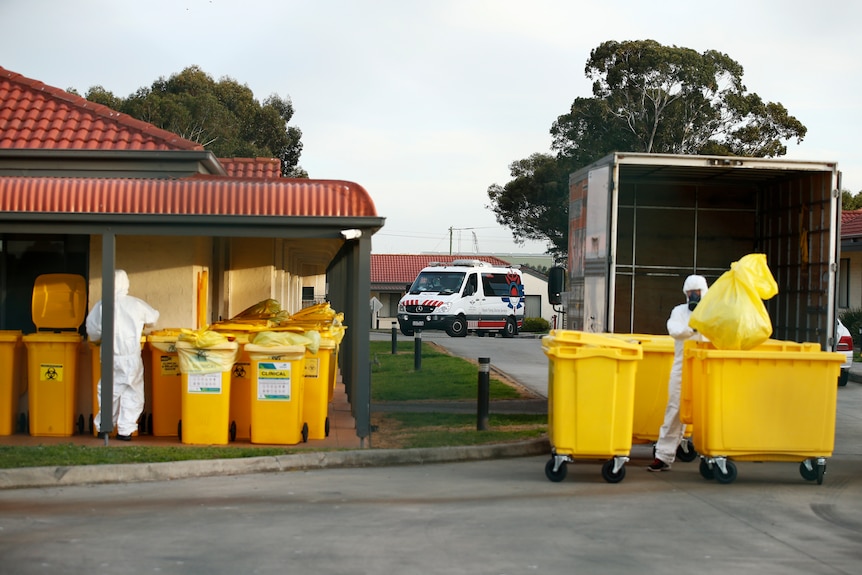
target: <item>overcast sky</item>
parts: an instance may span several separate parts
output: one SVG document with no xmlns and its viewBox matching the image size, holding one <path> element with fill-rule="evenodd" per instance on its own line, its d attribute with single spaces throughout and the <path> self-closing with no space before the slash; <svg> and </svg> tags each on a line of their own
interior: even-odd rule
<svg viewBox="0 0 862 575">
<path fill-rule="evenodd" d="M 583 68 L 591 50 L 604 41 L 652 39 L 666 45 L 725 52 L 744 67 L 744 84 L 765 100 L 780 102 L 809 129 L 803 144 L 790 143 L 787 158 L 838 162 L 845 190 L 862 191 L 862 61 L 859 37 L 862 1 L 736 0 L 708 3 L 686 1 L 590 0 L 353 0 L 0 0 L 0 66 L 61 89 L 74 88 L 82 93 L 97 83 L 121 98 L 194 64 L 216 79 L 227 76 L 249 86 L 260 101 L 274 93 L 292 100 L 296 113 L 291 124 L 303 130 L 301 164 L 312 178 L 352 180 L 366 187 L 387 224 L 372 240 L 373 253 L 448 252 L 451 236 L 453 252 L 544 252 L 544 243 L 532 242 L 518 247 L 488 209 L 487 187 L 510 181 L 508 164 L 537 152 L 550 152 L 550 125 L 579 97 L 592 96 Z"/>
</svg>

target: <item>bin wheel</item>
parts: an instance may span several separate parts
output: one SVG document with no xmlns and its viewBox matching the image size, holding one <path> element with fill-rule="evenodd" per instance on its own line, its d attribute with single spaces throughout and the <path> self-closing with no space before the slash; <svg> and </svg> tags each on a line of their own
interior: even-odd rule
<svg viewBox="0 0 862 575">
<path fill-rule="evenodd" d="M 711 480 L 715 479 L 715 475 L 712 468 L 709 465 L 706 459 L 701 458 L 699 469 L 701 475 L 704 479 Z"/>
<path fill-rule="evenodd" d="M 182 441 L 182 422 L 180 419 L 178 422 L 177 429 L 177 433 L 179 441 Z"/>
<path fill-rule="evenodd" d="M 692 462 L 699 456 L 695 449 L 692 441 L 688 439 L 684 439 L 678 446 L 676 452 L 676 458 L 684 462 Z"/>
<path fill-rule="evenodd" d="M 309 429 L 307 423 L 303 423 L 302 432 L 302 441 L 303 443 L 307 442 L 309 433 Z"/>
<path fill-rule="evenodd" d="M 236 422 L 232 421 L 229 428 L 229 433 L 230 441 L 233 442 L 236 440 L 237 433 L 237 429 Z"/>
<path fill-rule="evenodd" d="M 88 431 L 90 435 L 93 435 L 94 431 L 94 415 L 91 413 L 89 416 Z"/>
<path fill-rule="evenodd" d="M 817 481 L 818 485 L 822 485 L 824 477 L 826 466 L 825 462 L 817 465 Z"/>
<path fill-rule="evenodd" d="M 330 421 L 329 417 L 326 417 L 324 427 L 325 437 L 328 437 L 330 433 Z"/>
<path fill-rule="evenodd" d="M 801 475 L 805 480 L 809 481 L 813 481 L 817 479 L 817 469 L 816 465 L 812 465 L 810 469 L 806 466 L 806 461 L 800 462 L 799 470 Z"/>
<path fill-rule="evenodd" d="M 18 419 L 18 431 L 24 434 L 27 430 L 27 426 L 26 417 L 24 413 L 20 413 Z"/>
<path fill-rule="evenodd" d="M 84 428 L 84 419 L 83 414 L 79 414 L 76 427 L 79 435 L 83 434 Z"/>
<path fill-rule="evenodd" d="M 721 469 L 718 465 L 713 465 L 713 472 L 716 480 L 722 484 L 731 484 L 737 477 L 737 469 L 735 464 L 731 460 L 726 460 L 725 465 L 726 469 L 726 473 L 723 473 Z"/>
<path fill-rule="evenodd" d="M 562 482 L 565 478 L 567 474 L 567 464 L 563 461 L 557 470 L 554 470 L 555 462 L 555 458 L 553 457 L 545 464 L 545 474 L 548 479 L 553 482 Z"/>
<path fill-rule="evenodd" d="M 148 433 L 149 435 L 153 435 L 153 417 L 152 413 L 149 413 L 147 417 L 147 427 Z"/>
<path fill-rule="evenodd" d="M 605 462 L 602 466 L 601 472 L 604 480 L 609 483 L 618 483 L 623 480 L 626 474 L 625 467 L 621 466 L 618 471 L 614 473 L 615 460 L 612 459 Z"/>
</svg>

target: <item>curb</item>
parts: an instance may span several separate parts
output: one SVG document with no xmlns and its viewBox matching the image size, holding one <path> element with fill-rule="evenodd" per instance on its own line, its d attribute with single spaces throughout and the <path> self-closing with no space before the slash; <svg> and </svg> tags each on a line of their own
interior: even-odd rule
<svg viewBox="0 0 862 575">
<path fill-rule="evenodd" d="M 311 469 L 409 465 L 522 457 L 551 453 L 550 442 L 546 438 L 531 441 L 505 444 L 432 448 L 334 451 L 233 459 L 197 460 L 144 464 L 116 464 L 61 467 L 42 467 L 11 469 L 0 469 L 0 489 L 35 488 L 172 480 L 201 477 L 238 475 L 256 473 L 297 471 Z"/>
</svg>

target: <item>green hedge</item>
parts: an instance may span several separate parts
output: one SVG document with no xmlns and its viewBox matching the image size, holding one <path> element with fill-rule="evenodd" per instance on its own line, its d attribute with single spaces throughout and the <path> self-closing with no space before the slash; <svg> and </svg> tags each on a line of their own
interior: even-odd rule
<svg viewBox="0 0 862 575">
<path fill-rule="evenodd" d="M 524 319 L 520 332 L 528 332 L 543 333 L 548 331 L 550 327 L 549 322 L 543 318 L 539 317 L 530 317 Z"/>
</svg>

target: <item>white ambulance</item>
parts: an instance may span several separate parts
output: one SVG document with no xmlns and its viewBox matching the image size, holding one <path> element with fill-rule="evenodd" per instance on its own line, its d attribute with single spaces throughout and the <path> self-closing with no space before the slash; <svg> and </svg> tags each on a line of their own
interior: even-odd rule
<svg viewBox="0 0 862 575">
<path fill-rule="evenodd" d="M 513 267 L 495 267 L 488 263 L 474 259 L 457 259 L 448 264 L 431 262 L 428 267 L 423 268 L 398 305 L 398 319 L 401 332 L 411 337 L 418 330 L 445 330 L 451 337 L 462 337 L 473 331 L 480 336 L 499 333 L 504 337 L 512 337 L 516 335 L 523 323 L 525 298 L 520 269 Z"/>
</svg>

